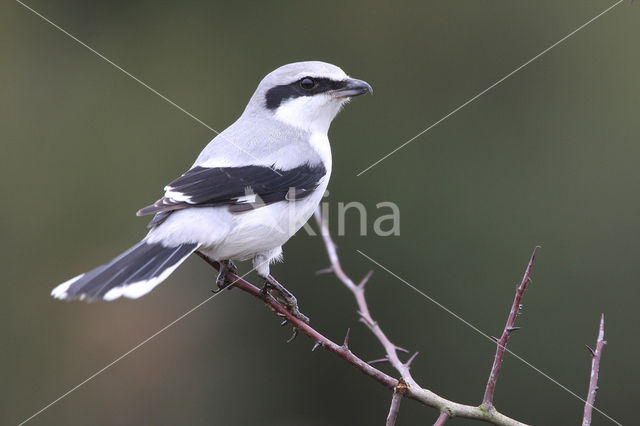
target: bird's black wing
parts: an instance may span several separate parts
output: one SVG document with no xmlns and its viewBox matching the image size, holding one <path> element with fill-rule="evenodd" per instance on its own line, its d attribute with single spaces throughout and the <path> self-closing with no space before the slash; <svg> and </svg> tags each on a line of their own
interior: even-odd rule
<svg viewBox="0 0 640 426">
<path fill-rule="evenodd" d="M 206 207 L 224 205 L 229 205 L 229 209 L 234 212 L 241 212 L 280 201 L 304 198 L 314 191 L 327 171 L 322 164 L 313 165 L 305 164 L 292 169 L 284 170 L 264 166 L 222 167 L 206 167 L 196 166 L 188 171 L 165 187 L 165 196 L 154 203 L 137 211 L 138 215 L 158 214 L 149 226 L 156 226 L 167 218 L 169 212 L 190 207 Z"/>
</svg>

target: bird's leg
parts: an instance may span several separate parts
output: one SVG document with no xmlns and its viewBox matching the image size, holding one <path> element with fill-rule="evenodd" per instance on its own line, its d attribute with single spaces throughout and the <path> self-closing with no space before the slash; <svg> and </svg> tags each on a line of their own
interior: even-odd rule
<svg viewBox="0 0 640 426">
<path fill-rule="evenodd" d="M 274 297 L 293 314 L 292 315 L 300 319 L 306 323 L 309 323 L 309 318 L 300 312 L 297 301 L 294 295 L 290 292 L 269 274 L 265 278 L 265 284 L 262 290 L 263 294 L 273 290 L 277 293 Z"/>
<path fill-rule="evenodd" d="M 228 271 L 236 275 L 238 275 L 238 271 L 239 272 L 237 267 L 233 261 L 229 259 L 228 261 L 227 259 Z"/>
<path fill-rule="evenodd" d="M 217 290 L 211 290 L 215 293 L 221 291 L 229 286 L 230 282 L 226 275 L 230 272 L 237 275 L 238 270 L 234 263 L 230 260 L 221 260 L 219 262 L 220 266 L 219 273 L 216 279 L 216 284 L 218 288 Z"/>
</svg>

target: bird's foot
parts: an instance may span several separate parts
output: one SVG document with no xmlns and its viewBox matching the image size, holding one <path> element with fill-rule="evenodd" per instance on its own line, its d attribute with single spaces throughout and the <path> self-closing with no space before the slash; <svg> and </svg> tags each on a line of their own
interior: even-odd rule
<svg viewBox="0 0 640 426">
<path fill-rule="evenodd" d="M 227 260 L 228 272 L 230 272 L 236 275 L 238 275 L 239 270 L 238 269 L 234 262 L 231 260 Z"/>
<path fill-rule="evenodd" d="M 297 301 L 294 295 L 290 292 L 270 275 L 265 278 L 265 284 L 261 290 L 263 294 L 270 294 L 294 316 L 308 324 L 309 322 L 309 318 L 300 312 Z M 296 333 L 294 332 L 294 338 Z"/>
<path fill-rule="evenodd" d="M 228 273 L 232 273 L 237 275 L 238 270 L 234 263 L 230 260 L 223 260 L 219 262 L 220 266 L 219 273 L 216 280 L 217 289 L 212 290 L 213 293 L 217 293 L 229 287 L 230 290 L 229 285 L 233 283 L 231 281 L 228 277 Z"/>
</svg>

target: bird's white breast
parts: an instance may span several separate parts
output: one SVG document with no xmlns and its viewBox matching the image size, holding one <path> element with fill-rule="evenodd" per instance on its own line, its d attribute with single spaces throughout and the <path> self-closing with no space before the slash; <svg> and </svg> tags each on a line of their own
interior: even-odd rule
<svg viewBox="0 0 640 426">
<path fill-rule="evenodd" d="M 324 166 L 327 171 L 327 181 L 330 174 L 331 174 L 332 164 L 332 159 L 331 148 L 329 140 L 327 134 L 322 132 L 315 132 L 311 134 L 309 139 L 309 143 L 314 150 L 319 156 Z"/>
</svg>

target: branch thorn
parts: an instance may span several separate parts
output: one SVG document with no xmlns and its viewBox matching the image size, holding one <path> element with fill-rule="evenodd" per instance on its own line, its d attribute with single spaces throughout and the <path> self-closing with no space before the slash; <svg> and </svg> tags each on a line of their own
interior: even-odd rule
<svg viewBox="0 0 640 426">
<path fill-rule="evenodd" d="M 311 351 L 313 352 L 314 351 L 320 346 L 322 346 L 322 343 L 320 341 L 316 341 Z"/>
<path fill-rule="evenodd" d="M 375 270 L 369 270 L 367 273 L 358 285 L 358 287 L 363 289 L 368 282 L 374 271 Z"/>
<path fill-rule="evenodd" d="M 595 357 L 596 355 L 595 351 L 588 345 L 585 344 L 586 349 L 589 351 L 592 357 Z"/>
<path fill-rule="evenodd" d="M 410 351 L 404 348 L 400 347 L 396 345 L 394 345 L 395 349 L 398 351 L 400 351 L 406 353 L 410 353 Z"/>
<path fill-rule="evenodd" d="M 330 267 L 326 268 L 316 271 L 316 275 L 320 275 L 333 273 L 334 270 L 332 266 L 328 266 Z"/>
<path fill-rule="evenodd" d="M 350 332 L 350 328 L 348 328 L 344 339 L 343 346 L 342 344 L 343 348 L 344 348 L 348 350 L 348 344 Z"/>
<path fill-rule="evenodd" d="M 405 364 L 406 367 L 408 368 L 414 360 L 418 354 L 420 352 L 415 352 L 408 360 Z"/>
<path fill-rule="evenodd" d="M 385 355 L 385 357 L 373 360 L 367 362 L 367 364 L 372 365 L 377 363 L 388 362 L 389 362 L 388 356 L 387 358 Z"/>
</svg>

